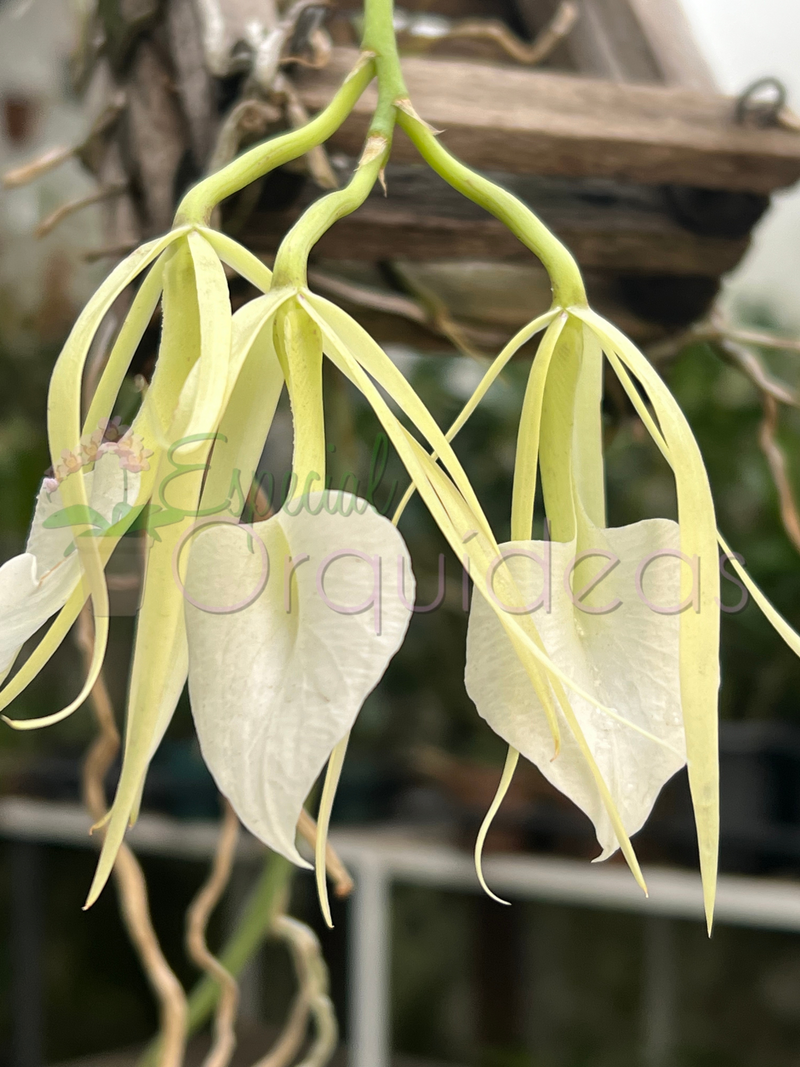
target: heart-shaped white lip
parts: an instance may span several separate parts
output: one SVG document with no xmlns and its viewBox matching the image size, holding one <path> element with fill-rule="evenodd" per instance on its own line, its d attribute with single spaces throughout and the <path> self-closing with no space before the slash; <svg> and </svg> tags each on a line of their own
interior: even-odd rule
<svg viewBox="0 0 800 1067">
<path fill-rule="evenodd" d="M 306 867 L 295 846 L 295 830 L 301 807 L 335 745 L 348 734 L 366 697 L 374 689 L 405 636 L 414 603 L 414 582 L 408 551 L 398 530 L 365 501 L 348 493 L 325 491 L 296 500 L 274 517 L 251 526 L 215 522 L 199 530 L 191 546 L 186 579 L 186 616 L 189 647 L 189 690 L 202 753 L 222 793 L 228 797 L 243 823 L 268 846 Z"/>
<path fill-rule="evenodd" d="M 675 612 L 665 613 L 658 606 L 677 604 L 680 594 L 680 560 L 675 557 L 679 542 L 677 524 L 659 518 L 620 528 L 594 530 L 593 551 L 577 554 L 576 543 L 516 541 L 500 547 L 525 602 L 534 607 L 531 617 L 553 662 L 573 681 L 620 717 L 614 718 L 571 691 L 566 694 L 629 836 L 643 825 L 663 784 L 685 763 L 685 742 L 681 708 L 679 664 L 679 617 Z M 606 859 L 619 845 L 594 777 L 563 715 L 558 711 L 562 747 L 555 759 L 553 737 L 542 706 L 528 676 L 494 610 L 481 596 L 474 595 L 467 638 L 466 688 L 481 715 L 503 739 L 538 766 L 543 775 L 591 818 Z M 604 570 L 606 575 L 583 600 L 580 594 Z M 585 573 L 580 572 L 581 558 L 587 559 Z"/>
</svg>

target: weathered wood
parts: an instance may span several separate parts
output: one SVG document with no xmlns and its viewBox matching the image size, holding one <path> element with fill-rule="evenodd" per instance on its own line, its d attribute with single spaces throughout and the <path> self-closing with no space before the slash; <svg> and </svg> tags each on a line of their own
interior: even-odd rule
<svg viewBox="0 0 800 1067">
<path fill-rule="evenodd" d="M 518 195 L 567 244 L 583 268 L 673 274 L 691 274 L 715 277 L 735 267 L 746 250 L 749 240 L 696 235 L 672 219 L 666 196 L 660 188 L 632 186 L 606 180 L 577 180 L 491 174 L 493 178 Z M 415 261 L 457 258 L 528 262 L 532 255 L 507 228 L 451 188 L 426 167 L 400 164 L 387 168 L 388 197 L 377 188 L 360 209 L 334 226 L 320 241 L 316 252 L 331 259 L 348 259 L 357 247 L 360 259 L 376 261 L 403 257 Z M 247 222 L 247 243 L 263 252 L 274 252 L 287 230 L 317 193 L 309 183 L 300 198 L 286 211 L 257 210 Z"/>
<path fill-rule="evenodd" d="M 679 0 L 575 0 L 579 8 L 579 19 L 557 57 L 562 65 L 577 72 L 622 82 L 638 82 L 671 85 L 713 93 L 715 86 L 711 71 L 695 41 Z M 538 32 L 551 16 L 559 0 L 516 0 L 520 15 L 531 34 Z"/>
<path fill-rule="evenodd" d="M 434 126 L 445 131 L 442 142 L 471 165 L 517 173 L 607 177 L 652 184 L 675 183 L 701 187 L 766 193 L 792 184 L 800 177 L 800 134 L 783 130 L 737 126 L 734 117 L 734 102 L 730 98 L 672 87 L 622 84 L 555 73 L 417 56 L 403 61 L 409 92 L 420 115 Z M 335 49 L 331 64 L 323 71 L 304 73 L 299 82 L 304 104 L 314 112 L 326 104 L 358 57 L 352 49 Z M 362 97 L 350 118 L 331 140 L 332 148 L 358 154 L 376 101 L 374 85 Z M 398 133 L 393 151 L 395 161 L 414 160 L 416 150 Z"/>
<path fill-rule="evenodd" d="M 186 119 L 189 140 L 196 167 L 201 174 L 206 169 L 216 136 L 218 124 L 215 86 L 206 66 L 202 29 L 196 6 L 192 0 L 169 0 L 165 14 L 165 20 L 171 55 L 175 66 L 175 85 Z"/>
<path fill-rule="evenodd" d="M 576 0 L 580 17 L 562 48 L 558 65 L 582 74 L 614 81 L 627 81 L 647 83 L 662 83 L 663 79 L 656 59 L 627 0 Z M 525 24 L 532 33 L 538 32 L 555 11 L 559 0 L 518 0 L 518 7 Z"/>
<path fill-rule="evenodd" d="M 128 102 L 127 121 L 123 127 L 127 133 L 126 156 L 132 161 L 135 177 L 140 188 L 146 216 L 146 231 L 150 236 L 169 229 L 174 210 L 176 176 L 187 145 L 184 121 L 172 84 L 171 74 L 160 52 L 152 42 L 145 38 L 138 43 L 131 66 L 127 90 Z"/>
</svg>

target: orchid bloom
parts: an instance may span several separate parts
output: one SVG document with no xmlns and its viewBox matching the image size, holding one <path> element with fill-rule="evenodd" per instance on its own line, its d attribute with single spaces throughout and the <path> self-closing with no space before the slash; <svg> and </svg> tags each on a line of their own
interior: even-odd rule
<svg viewBox="0 0 800 1067">
<path fill-rule="evenodd" d="M 82 703 L 99 673 L 108 629 L 108 599 L 102 569 L 125 531 L 148 509 L 151 532 L 132 668 L 123 767 L 89 904 L 104 885 L 128 822 L 135 817 L 148 764 L 169 722 L 188 676 L 202 749 L 213 773 L 248 827 L 274 848 L 302 864 L 293 839 L 300 809 L 331 752 L 347 735 L 364 699 L 377 683 L 405 634 L 413 601 L 413 576 L 401 598 L 394 582 L 398 557 L 410 572 L 408 553 L 396 528 L 361 499 L 311 490 L 325 486 L 321 334 L 303 304 L 308 297 L 290 286 L 272 290 L 231 316 L 222 261 L 231 261 L 267 290 L 272 274 L 252 256 L 220 235 L 199 227 L 179 230 L 137 252 L 119 267 L 80 317 L 54 371 L 50 394 L 50 439 L 54 452 L 76 457 L 57 487 L 42 488 L 26 552 L 0 569 L 4 624 L 3 668 L 6 675 L 20 647 L 56 611 L 58 616 L 36 649 L 0 695 L 3 708 L 33 678 L 66 633 L 90 594 L 97 628 L 92 668 L 80 695 L 61 711 L 41 719 L 10 722 L 20 730 L 59 722 Z M 295 424 L 294 494 L 278 515 L 234 533 L 247 493 L 241 490 L 242 471 L 252 479 L 284 384 L 288 384 Z M 162 301 L 163 333 L 155 375 L 130 430 L 107 447 L 101 444 L 116 392 L 158 299 Z M 117 340 L 80 434 L 79 383 L 89 344 L 105 312 L 125 285 L 154 260 Z M 247 599 L 252 566 L 265 570 L 257 597 Z M 74 450 L 60 448 L 69 439 L 83 444 Z M 358 606 L 370 597 L 374 612 Z M 186 620 L 194 648 L 187 646 Z"/>
<path fill-rule="evenodd" d="M 302 805 L 326 761 L 330 758 L 320 817 L 319 854 L 324 856 L 324 834 L 347 736 L 364 699 L 380 678 L 406 630 L 413 605 L 413 576 L 402 536 L 364 501 L 344 493 L 331 503 L 325 485 L 322 353 L 366 395 L 427 500 L 441 510 L 442 493 L 479 519 L 482 541 L 494 543 L 468 479 L 436 422 L 383 350 L 348 316 L 307 289 L 294 266 L 292 233 L 274 279 L 266 267 L 234 242 L 200 224 L 190 222 L 140 249 L 117 267 L 80 316 L 53 371 L 49 401 L 49 434 L 52 454 L 74 456 L 50 506 L 60 506 L 58 532 L 37 511 L 27 553 L 3 568 L 11 576 L 23 570 L 49 594 L 7 597 L 16 619 L 8 668 L 21 645 L 57 610 L 49 631 L 0 694 L 3 709 L 37 675 L 91 596 L 95 621 L 95 648 L 83 690 L 64 709 L 39 719 L 9 722 L 19 730 L 58 723 L 82 704 L 98 676 L 108 635 L 108 596 L 102 570 L 120 539 L 138 519 L 151 533 L 132 666 L 122 770 L 88 904 L 105 885 L 127 825 L 136 817 L 147 767 L 168 725 L 187 677 L 202 750 L 213 774 L 246 825 L 271 846 L 299 863 L 294 833 Z M 240 477 L 254 473 L 284 384 L 290 396 L 295 436 L 291 495 L 282 513 L 246 528 L 248 536 L 232 531 L 246 500 Z M 159 299 L 164 323 L 156 370 L 129 432 L 106 447 L 100 443 L 126 370 Z M 122 290 L 147 269 L 81 426 L 80 383 L 90 344 L 107 310 Z M 363 197 L 386 159 L 388 141 L 372 136 L 350 187 L 333 197 Z M 237 270 L 265 292 L 231 316 L 223 263 Z M 88 467 L 95 456 L 97 469 L 113 464 L 118 499 L 104 510 Z M 377 386 L 389 392 L 449 470 L 446 475 L 388 406 Z M 409 578 L 401 591 L 395 584 L 399 561 Z"/>
<path fill-rule="evenodd" d="M 711 927 L 716 880 L 718 839 L 717 693 L 719 685 L 719 546 L 782 639 L 800 656 L 800 638 L 770 604 L 718 532 L 708 480 L 696 441 L 676 401 L 649 362 L 626 337 L 581 303 L 556 307 L 521 331 L 493 363 L 448 435 L 452 440 L 515 352 L 535 334 L 544 330 L 529 376 L 519 428 L 511 516 L 511 541 L 500 546 L 485 595 L 473 597 L 468 630 L 465 683 L 478 711 L 510 747 L 501 782 L 476 842 L 476 865 L 482 885 L 481 854 L 487 831 L 509 786 L 521 753 L 593 820 L 603 860 L 621 848 L 638 882 L 646 887 L 629 839 L 645 822 L 664 783 L 686 763 L 695 812 L 707 918 Z M 675 476 L 679 520 L 649 519 L 621 528 L 607 527 L 601 423 L 602 373 L 604 355 Z M 502 613 L 529 618 L 552 661 L 536 676 L 526 667 Z M 530 540 L 538 473 L 541 479 L 549 539 Z M 507 599 L 504 576 L 510 574 L 524 603 Z"/>
<path fill-rule="evenodd" d="M 688 761 L 709 924 L 713 907 L 718 829 L 716 726 L 719 612 L 716 525 L 706 472 L 690 429 L 663 382 L 629 340 L 589 310 L 579 272 L 570 254 L 518 199 L 455 161 L 413 110 L 400 75 L 388 0 L 367 0 L 364 55 L 331 104 L 306 126 L 251 150 L 185 195 L 170 233 L 141 247 L 115 269 L 79 317 L 52 374 L 48 433 L 56 477 L 42 486 L 26 551 L 0 568 L 0 673 L 6 678 L 23 643 L 55 614 L 47 633 L 0 693 L 1 710 L 35 677 L 91 597 L 95 623 L 95 648 L 85 684 L 75 699 L 52 716 L 10 723 L 22 730 L 59 722 L 83 703 L 101 670 L 110 622 L 104 567 L 125 532 L 143 525 L 150 536 L 132 665 L 122 769 L 87 907 L 103 889 L 128 824 L 136 818 L 147 769 L 187 681 L 200 745 L 213 776 L 247 828 L 297 865 L 296 825 L 309 793 L 327 762 L 319 809 L 316 860 L 320 900 L 329 922 L 324 876 L 325 836 L 348 737 L 360 708 L 402 641 L 413 609 L 413 575 L 397 523 L 410 493 L 416 490 L 476 586 L 468 632 L 466 682 L 479 712 L 510 746 L 505 772 L 475 848 L 477 868 L 486 831 L 522 753 L 592 818 L 604 858 L 620 847 L 638 881 L 645 886 L 629 839 L 645 819 L 663 782 Z M 396 122 L 442 178 L 500 218 L 541 259 L 553 282 L 553 306 L 506 345 L 447 435 L 385 352 L 351 316 L 308 289 L 306 267 L 312 246 L 337 219 L 359 207 L 383 172 Z M 215 205 L 267 171 L 321 143 L 341 123 L 376 73 L 380 95 L 361 160 L 348 186 L 316 201 L 283 240 L 272 273 L 243 247 L 207 225 Z M 543 330 L 523 403 L 513 495 L 511 543 L 499 546 L 451 442 L 514 352 Z M 411 478 L 411 487 L 391 524 L 355 494 L 326 490 L 322 366 L 325 358 L 360 391 L 376 415 Z M 679 523 L 654 518 L 617 530 L 606 523 L 600 413 L 602 360 L 606 357 L 675 474 Z M 291 485 L 281 510 L 260 522 L 241 523 L 248 491 L 284 385 L 291 404 L 294 438 Z M 156 370 L 129 431 L 111 416 L 125 372 L 160 300 L 163 329 Z M 83 421 L 79 395 L 89 347 L 113 301 L 138 278 L 140 283 Z M 248 279 L 262 294 L 231 315 L 225 267 Z M 741 578 L 786 640 L 800 653 L 800 641 L 733 558 Z M 537 471 L 541 479 L 551 541 L 531 541 Z"/>
</svg>

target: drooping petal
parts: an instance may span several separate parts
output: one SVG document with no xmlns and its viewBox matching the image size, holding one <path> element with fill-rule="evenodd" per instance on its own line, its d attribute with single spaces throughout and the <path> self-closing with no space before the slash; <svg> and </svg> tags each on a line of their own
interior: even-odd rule
<svg viewBox="0 0 800 1067">
<path fill-rule="evenodd" d="M 132 281 L 169 246 L 183 237 L 186 228 L 180 228 L 139 248 L 116 267 L 90 300 L 79 317 L 64 346 L 52 374 L 48 396 L 48 437 L 54 468 L 59 465 L 63 452 L 77 452 L 81 433 L 81 392 L 83 371 L 91 343 L 103 318 L 119 294 Z M 96 540 L 92 538 L 81 539 L 82 524 L 78 523 L 74 528 L 83 571 L 92 601 L 95 626 L 94 648 L 85 689 L 89 692 L 100 671 L 108 635 L 108 598 L 103 573 L 103 564 Z M 66 506 L 86 507 L 88 499 L 83 472 L 64 482 L 62 494 Z"/>
<path fill-rule="evenodd" d="M 604 469 L 602 418 L 603 372 L 603 353 L 599 338 L 584 324 L 582 334 L 581 369 L 576 390 L 574 418 L 574 472 L 576 493 L 586 516 L 595 527 L 602 528 L 606 526 L 605 476 Z"/>
<path fill-rule="evenodd" d="M 243 278 L 265 293 L 270 291 L 272 280 L 272 271 L 250 251 L 226 234 L 206 227 L 198 227 L 198 230 L 213 248 L 223 262 L 234 270 Z"/>
<path fill-rule="evenodd" d="M 186 231 L 184 227 L 143 245 L 120 263 L 103 283 L 81 313 L 64 346 L 52 374 L 48 400 L 48 431 L 54 465 L 58 463 L 63 450 L 77 450 L 80 434 L 80 407 L 82 376 L 88 352 L 95 334 L 103 318 L 119 294 L 169 246 L 182 238 Z"/>
<path fill-rule="evenodd" d="M 334 361 L 354 361 L 387 392 L 430 444 L 461 494 L 473 510 L 484 531 L 491 537 L 491 532 L 471 484 L 451 445 L 431 414 L 408 381 L 387 355 L 361 325 L 345 312 L 332 303 L 312 294 L 301 296 L 301 303 L 318 325 L 322 333 L 325 352 Z"/>
<path fill-rule="evenodd" d="M 272 337 L 273 316 L 288 295 L 269 295 L 250 301 L 237 311 L 232 320 L 232 355 L 224 410 L 203 488 L 201 516 L 219 510 L 238 518 L 249 493 L 284 384 L 284 378 L 275 351 Z"/>
<path fill-rule="evenodd" d="M 134 354 L 140 343 L 151 320 L 160 299 L 163 283 L 164 260 L 162 255 L 152 266 L 143 280 L 134 298 L 112 348 L 91 400 L 84 424 L 84 433 L 94 433 L 103 421 L 109 418 Z"/>
<path fill-rule="evenodd" d="M 192 363 L 181 366 L 157 366 L 149 389 L 130 429 L 147 450 L 154 451 L 148 469 L 132 478 L 129 473 L 127 499 L 133 508 L 127 514 L 119 518 L 97 543 L 101 564 L 105 566 L 119 541 L 151 496 L 162 454 L 168 446 L 168 428 L 176 413 Z M 110 396 L 109 384 L 132 353 L 138 336 L 144 329 L 161 287 L 162 265 L 159 261 L 145 280 L 115 344 L 108 366 L 94 395 L 103 403 L 92 404 L 86 426 L 94 426 L 89 417 L 99 419 L 107 409 L 105 405 Z M 64 639 L 77 618 L 88 596 L 88 589 L 78 584 L 45 635 L 0 694 L 0 710 L 6 708 L 38 674 Z M 16 720 L 10 723 L 18 729 L 38 728 L 63 719 L 83 703 L 94 684 L 91 671 L 78 696 L 57 714 L 33 720 Z M 115 499 L 122 501 L 122 494 Z"/>
<path fill-rule="evenodd" d="M 800 636 L 776 610 L 737 558 L 721 533 L 717 530 L 717 541 L 724 554 L 772 626 L 796 655 L 800 656 Z M 662 454 L 671 467 L 675 463 L 661 431 L 632 382 L 624 367 L 615 356 L 611 356 L 612 364 L 641 419 Z"/>
<path fill-rule="evenodd" d="M 147 767 L 169 724 L 186 681 L 188 664 L 181 580 L 188 543 L 203 507 L 209 512 L 227 511 L 237 517 L 245 501 L 240 491 L 228 496 L 238 464 L 246 471 L 258 461 L 284 381 L 271 343 L 271 321 L 282 297 L 270 295 L 248 304 L 231 322 L 230 315 L 211 331 L 203 332 L 200 310 L 187 303 L 165 333 L 162 345 L 178 349 L 195 339 L 199 324 L 200 359 L 196 360 L 183 388 L 170 431 L 175 445 L 161 460 L 156 478 L 162 505 L 175 510 L 175 520 L 161 529 L 149 552 L 131 678 L 123 768 L 111 812 L 103 848 L 86 906 L 90 906 L 100 893 L 111 870 L 128 823 L 136 819 Z M 212 424 L 198 442 L 185 432 L 196 418 L 202 360 L 212 358 L 219 343 L 231 350 L 221 354 L 227 366 L 227 377 L 221 388 L 220 405 L 225 407 L 218 426 Z M 165 289 L 165 299 L 169 305 L 169 289 Z"/>
<path fill-rule="evenodd" d="M 293 501 L 292 508 L 253 526 L 215 525 L 199 532 L 192 546 L 188 570 L 186 615 L 189 644 L 189 686 L 194 717 L 203 755 L 218 784 L 248 828 L 272 848 L 305 867 L 295 845 L 295 830 L 301 807 L 335 745 L 349 732 L 366 697 L 375 687 L 404 637 L 410 618 L 414 592 L 407 549 L 398 530 L 361 500 L 345 493 L 324 492 Z M 404 594 L 398 592 L 398 562 L 409 576 Z"/>
<path fill-rule="evenodd" d="M 636 856 L 609 791 L 569 703 L 566 688 L 577 693 L 590 704 L 604 707 L 586 690 L 576 683 L 548 656 L 532 619 L 522 614 L 510 614 L 492 602 L 487 584 L 491 573 L 502 602 L 520 607 L 525 603 L 506 566 L 495 567 L 500 551 L 478 501 L 449 443 L 413 390 L 378 347 L 352 320 L 322 306 L 326 303 L 315 298 L 313 303 L 300 298 L 322 329 L 326 355 L 361 391 L 385 429 L 434 520 L 458 556 L 463 557 L 478 591 L 491 603 L 525 667 L 526 671 L 546 710 L 557 752 L 559 743 L 559 727 L 553 700 L 553 692 L 587 762 L 632 873 L 644 890 L 645 885 Z M 410 405 L 415 422 L 453 477 L 444 470 L 397 419 L 367 373 L 366 366 L 396 400 L 402 399 L 404 410 Z M 549 686 L 542 677 L 542 667 L 550 678 Z"/>
<path fill-rule="evenodd" d="M 173 557 L 181 538 L 195 518 L 202 488 L 202 476 L 217 426 L 216 421 L 198 423 L 197 416 L 214 418 L 223 402 L 230 357 L 231 307 L 220 300 L 218 259 L 210 277 L 205 276 L 211 249 L 196 233 L 173 248 L 164 269 L 163 324 L 158 363 L 162 393 L 157 393 L 153 404 L 155 420 L 168 430 L 155 475 L 159 506 L 172 513 L 172 520 L 159 528 L 148 550 L 130 681 L 122 769 L 96 871 L 85 907 L 92 905 L 108 878 L 129 820 L 138 801 L 148 763 L 171 718 L 185 682 L 187 663 L 180 588 L 173 575 Z M 161 402 L 165 382 L 183 382 L 175 409 Z M 208 322 L 211 310 L 220 314 L 217 323 Z"/>
<path fill-rule="evenodd" d="M 524 397 L 517 442 L 511 522 L 512 536 L 515 540 L 530 538 L 536 490 L 544 394 L 551 362 L 565 325 L 566 315 L 562 315 L 550 324 L 540 344 L 532 364 Z"/>
<path fill-rule="evenodd" d="M 81 579 L 80 560 L 75 548 L 72 526 L 68 520 L 60 489 L 45 482 L 40 489 L 25 552 L 0 566 L 0 677 L 4 677 L 11 668 L 21 646 L 53 615 L 63 607 Z M 102 536 L 105 524 L 113 523 L 115 509 L 124 500 L 125 476 L 115 455 L 102 455 L 86 479 L 91 512 L 97 519 L 96 536 Z M 138 488 L 138 475 L 129 475 L 128 491 L 134 498 Z"/>
<path fill-rule="evenodd" d="M 76 555 L 63 562 L 63 566 L 44 580 L 40 579 L 36 556 L 26 552 L 7 561 L 0 569 L 0 615 L 2 622 L 0 641 L 0 677 L 5 677 L 11 669 L 22 645 L 54 614 L 61 609 L 79 580 L 80 571 Z"/>
<path fill-rule="evenodd" d="M 186 435 L 213 433 L 217 428 L 224 406 L 231 354 L 231 322 L 232 316 L 227 282 L 221 262 L 208 241 L 197 232 L 190 232 L 187 239 L 193 267 L 198 319 L 199 340 L 194 349 L 198 356 L 197 394 L 191 412 L 191 418 L 185 431 Z M 187 338 L 182 347 L 187 348 Z"/>
<path fill-rule="evenodd" d="M 613 717 L 573 694 L 572 708 L 629 836 L 642 827 L 664 782 L 686 762 L 679 685 L 679 620 L 675 610 L 680 596 L 680 561 L 673 554 L 678 547 L 678 527 L 668 520 L 648 520 L 626 527 L 595 532 L 595 558 L 576 559 L 576 543 L 528 541 L 501 546 L 509 568 L 531 608 L 549 656 L 573 679 L 616 713 Z M 473 597 L 467 640 L 466 687 L 479 712 L 500 736 L 539 767 L 544 776 L 578 805 L 593 821 L 604 859 L 620 844 L 596 781 L 560 708 L 562 747 L 553 759 L 551 734 L 541 703 L 498 617 L 483 597 Z M 614 566 L 584 597 L 581 593 L 599 573 Z"/>
<path fill-rule="evenodd" d="M 330 333 L 326 352 L 333 363 L 360 389 L 380 420 L 426 505 L 456 554 L 463 557 L 477 588 L 486 589 L 487 574 L 498 556 L 499 550 L 486 518 L 471 489 L 470 495 L 474 504 L 467 500 L 448 475 L 401 424 L 354 356 L 335 334 Z M 522 641 L 520 649 L 533 674 L 538 670 L 535 660 L 555 671 L 568 686 L 571 682 L 549 659 L 541 647 L 534 626 L 528 620 L 504 613 L 503 620 L 515 639 Z M 523 604 L 522 600 L 508 584 L 512 584 L 504 568 L 500 568 L 495 579 L 503 586 L 504 602 Z M 458 469 L 460 482 L 467 478 L 451 449 L 450 465 Z M 449 447 L 437 427 L 438 434 L 432 433 L 435 448 Z M 556 746 L 559 740 L 554 715 L 552 723 Z M 543 699 L 549 700 L 549 691 L 543 690 Z"/>
<path fill-rule="evenodd" d="M 551 323 L 558 313 L 558 308 L 550 310 L 522 328 L 505 346 L 491 364 L 462 410 L 447 432 L 446 439 L 450 443 L 460 431 L 485 397 L 491 387 L 520 348 Z M 413 482 L 404 495 L 392 520 L 397 523 L 416 489 Z M 437 459 L 437 454 L 434 450 L 432 457 Z"/>
<path fill-rule="evenodd" d="M 680 529 L 680 547 L 687 559 L 695 561 L 698 573 L 688 567 L 682 568 L 682 596 L 697 594 L 697 609 L 683 612 L 680 617 L 681 694 L 689 767 L 689 778 L 697 831 L 707 924 L 711 928 L 716 887 L 719 835 L 718 691 L 720 682 L 719 660 L 720 586 L 715 512 L 708 479 L 700 451 L 685 416 L 659 375 L 641 352 L 620 331 L 589 310 L 581 310 L 580 317 L 598 335 L 614 369 L 627 390 L 632 384 L 626 371 L 637 378 L 652 406 L 659 426 L 657 441 L 661 437 L 674 472 Z"/>
</svg>

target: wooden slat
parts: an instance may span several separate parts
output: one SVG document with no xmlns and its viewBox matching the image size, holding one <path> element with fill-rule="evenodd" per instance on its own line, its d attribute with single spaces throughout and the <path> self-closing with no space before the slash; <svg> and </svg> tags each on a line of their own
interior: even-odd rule
<svg viewBox="0 0 800 1067">
<path fill-rule="evenodd" d="M 582 268 L 669 274 L 689 274 L 716 277 L 736 266 L 747 247 L 748 239 L 728 239 L 695 235 L 669 218 L 661 190 L 604 181 L 598 182 L 502 175 L 491 175 L 522 198 L 571 249 Z M 318 243 L 317 254 L 333 259 L 350 259 L 355 247 L 361 260 L 409 259 L 415 261 L 461 258 L 518 262 L 531 262 L 531 254 L 503 225 L 454 191 L 425 166 L 390 165 L 387 176 L 388 197 L 377 189 L 357 212 L 337 223 Z M 313 197 L 307 194 L 285 212 L 256 211 L 247 222 L 247 243 L 262 252 L 275 252 L 283 236 Z"/>
<path fill-rule="evenodd" d="M 601 176 L 654 184 L 671 183 L 764 193 L 793 184 L 800 176 L 800 134 L 789 131 L 736 126 L 732 99 L 673 87 L 619 84 L 561 74 L 427 57 L 406 59 L 403 65 L 410 94 L 421 117 L 445 132 L 441 137 L 450 149 L 473 166 L 519 173 L 573 176 Z M 307 72 L 300 82 L 304 104 L 314 112 L 325 105 L 357 59 L 354 50 L 336 49 L 330 65 L 321 72 Z M 331 146 L 357 155 L 377 98 L 372 86 L 357 104 L 350 118 L 332 139 Z M 393 153 L 395 160 L 415 159 L 414 147 L 398 132 Z"/>
</svg>

